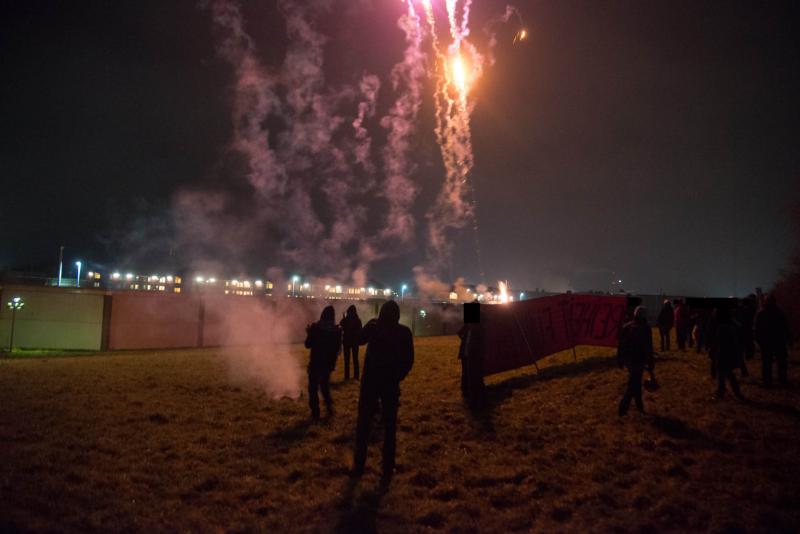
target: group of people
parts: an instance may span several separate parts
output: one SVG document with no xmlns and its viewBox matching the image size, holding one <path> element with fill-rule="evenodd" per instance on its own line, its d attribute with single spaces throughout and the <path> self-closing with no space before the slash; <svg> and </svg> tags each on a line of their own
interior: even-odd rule
<svg viewBox="0 0 800 534">
<path fill-rule="evenodd" d="M 695 346 L 697 353 L 708 351 L 712 378 L 717 380 L 716 399 L 724 398 L 727 383 L 738 398 L 743 398 L 734 370 L 739 369 L 742 376 L 748 376 L 746 361 L 754 359 L 757 343 L 762 357 L 762 379 L 765 387 L 773 387 L 773 364 L 777 362 L 777 374 L 780 385 L 788 385 L 788 345 L 792 342 L 786 317 L 778 306 L 774 295 L 770 295 L 760 301 L 754 294 L 738 301 L 736 309 L 723 305 L 710 309 L 702 307 L 692 310 L 684 300 L 677 299 L 672 302 L 665 300 L 657 319 L 661 351 L 669 351 L 671 332 L 674 326 L 679 351 Z M 641 394 L 645 369 L 651 373 L 651 383 L 655 384 L 652 334 L 644 306 L 639 306 L 634 311 L 632 320 L 624 325 L 621 332 L 618 353 L 620 367 L 626 367 L 629 374 L 628 385 L 619 406 L 619 415 L 626 415 L 632 399 L 640 411 L 644 411 Z"/>
<path fill-rule="evenodd" d="M 391 479 L 395 466 L 397 416 L 399 405 L 400 383 L 411 370 L 414 360 L 413 336 L 409 327 L 399 324 L 400 310 L 397 302 L 389 301 L 382 305 L 377 318 L 362 324 L 355 307 L 351 305 L 338 326 L 333 306 L 324 307 L 319 321 L 308 326 L 305 345 L 310 351 L 308 370 L 308 385 L 309 403 L 312 419 L 320 418 L 319 392 L 323 397 L 329 417 L 334 415 L 333 400 L 329 389 L 330 376 L 335 368 L 339 353 L 344 348 L 344 379 L 349 381 L 351 359 L 353 366 L 353 377 L 360 382 L 354 458 L 352 474 L 359 477 L 363 472 L 366 460 L 369 434 L 374 416 L 380 410 L 384 430 L 382 483 L 388 483 Z M 358 355 L 359 345 L 366 345 L 363 372 L 360 377 Z"/>
</svg>

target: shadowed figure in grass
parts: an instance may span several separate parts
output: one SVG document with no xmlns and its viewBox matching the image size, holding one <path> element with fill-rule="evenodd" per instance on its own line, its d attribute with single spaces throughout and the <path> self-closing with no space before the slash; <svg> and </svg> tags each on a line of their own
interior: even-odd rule
<svg viewBox="0 0 800 534">
<path fill-rule="evenodd" d="M 778 306 L 774 295 L 770 294 L 766 299 L 763 309 L 758 312 L 755 319 L 755 338 L 761 350 L 762 362 L 762 374 L 763 382 L 766 387 L 772 387 L 772 371 L 773 361 L 777 362 L 778 381 L 783 385 L 788 385 L 787 365 L 788 355 L 787 345 L 792 341 L 786 317 Z"/>
<path fill-rule="evenodd" d="M 648 369 L 652 375 L 654 371 L 654 365 L 652 331 L 647 321 L 646 310 L 643 306 L 638 306 L 634 312 L 633 320 L 625 324 L 622 329 L 618 349 L 618 363 L 620 368 L 628 368 L 628 383 L 623 397 L 619 405 L 619 416 L 626 416 L 632 398 L 635 402 L 638 410 L 644 414 L 644 408 L 642 398 L 642 381 L 644 369 Z"/>
<path fill-rule="evenodd" d="M 359 338 L 361 334 L 362 327 L 362 323 L 359 317 L 355 306 L 352 305 L 347 308 L 346 314 L 340 322 L 343 335 L 344 380 L 350 380 L 350 365 L 352 357 L 353 371 L 353 378 L 358 381 L 360 374 L 358 355 L 359 351 Z"/>
<path fill-rule="evenodd" d="M 360 390 L 354 459 L 352 476 L 360 476 L 363 472 L 366 460 L 368 439 L 372 421 L 380 401 L 382 421 L 385 431 L 383 445 L 382 466 L 383 470 L 382 484 L 390 483 L 395 464 L 397 413 L 399 407 L 400 383 L 411 370 L 414 360 L 414 350 L 412 333 L 408 327 L 399 324 L 400 310 L 396 302 L 388 301 L 381 307 L 378 318 L 370 320 L 363 328 L 360 339 L 360 344 L 367 344 L 363 373 Z"/>
<path fill-rule="evenodd" d="M 310 357 L 308 367 L 308 383 L 309 405 L 313 419 L 319 419 L 320 413 L 318 394 L 319 389 L 325 402 L 328 415 L 332 416 L 334 412 L 332 398 L 330 392 L 330 376 L 335 367 L 337 357 L 341 347 L 342 336 L 340 327 L 335 323 L 335 311 L 333 306 L 327 306 L 322 312 L 319 321 L 306 327 L 307 337 L 305 341 L 305 347 L 310 349 Z"/>
<path fill-rule="evenodd" d="M 735 368 L 740 368 L 743 363 L 742 349 L 737 331 L 739 326 L 732 320 L 730 309 L 721 307 L 715 310 L 716 328 L 710 352 L 713 364 L 712 376 L 716 375 L 718 385 L 715 398 L 718 400 L 724 398 L 726 381 L 730 382 L 731 387 L 736 397 L 743 399 L 738 382 L 733 372 Z"/>
</svg>

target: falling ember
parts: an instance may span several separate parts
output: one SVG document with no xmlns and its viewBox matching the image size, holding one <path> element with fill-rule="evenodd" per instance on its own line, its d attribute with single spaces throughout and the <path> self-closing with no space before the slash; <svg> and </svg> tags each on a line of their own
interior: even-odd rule
<svg viewBox="0 0 800 534">
<path fill-rule="evenodd" d="M 513 38 L 513 43 L 517 43 L 526 40 L 528 36 L 528 32 L 525 28 L 521 28 L 515 35 L 514 40 Z"/>
</svg>

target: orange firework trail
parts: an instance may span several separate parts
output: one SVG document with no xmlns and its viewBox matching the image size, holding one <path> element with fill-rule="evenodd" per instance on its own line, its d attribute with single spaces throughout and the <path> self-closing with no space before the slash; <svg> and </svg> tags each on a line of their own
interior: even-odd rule
<svg viewBox="0 0 800 534">
<path fill-rule="evenodd" d="M 475 104 L 470 97 L 470 91 L 482 74 L 483 58 L 474 45 L 468 41 L 471 0 L 444 0 L 444 7 L 450 44 L 443 45 L 432 0 L 419 0 L 425 17 L 435 60 L 435 87 L 434 94 L 435 116 L 435 135 L 440 149 L 445 170 L 445 179 L 433 209 L 428 216 L 429 221 L 428 232 L 431 260 L 439 266 L 449 258 L 452 248 L 447 238 L 447 231 L 462 228 L 470 221 L 476 224 L 474 201 L 467 200 L 471 190 L 467 179 L 474 163 L 471 140 L 470 116 Z"/>
</svg>

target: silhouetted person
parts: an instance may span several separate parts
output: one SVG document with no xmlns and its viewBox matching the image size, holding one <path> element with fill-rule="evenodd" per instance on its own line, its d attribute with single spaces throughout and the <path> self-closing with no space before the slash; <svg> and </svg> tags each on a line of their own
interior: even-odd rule
<svg viewBox="0 0 800 534">
<path fill-rule="evenodd" d="M 757 301 L 755 295 L 751 294 L 741 301 L 737 311 L 737 321 L 739 325 L 739 338 L 742 348 L 745 360 L 752 360 L 755 354 L 754 331 L 755 317 L 757 310 Z"/>
<path fill-rule="evenodd" d="M 461 341 L 459 349 L 459 358 L 462 366 L 461 385 L 462 394 L 471 408 L 482 408 L 485 404 L 486 398 L 482 364 L 483 360 L 481 330 L 480 324 L 465 324 L 460 330 L 458 334 Z"/>
<path fill-rule="evenodd" d="M 740 341 L 738 335 L 738 325 L 732 320 L 730 310 L 723 307 L 715 310 L 716 328 L 710 352 L 713 364 L 712 378 L 716 373 L 718 385 L 715 398 L 719 400 L 724 397 L 726 380 L 730 383 L 732 389 L 737 398 L 743 398 L 736 378 L 732 370 L 742 366 L 743 361 Z"/>
<path fill-rule="evenodd" d="M 319 419 L 320 413 L 318 394 L 319 389 L 325 402 L 328 415 L 334 415 L 333 403 L 329 388 L 330 376 L 335 367 L 337 357 L 341 347 L 341 328 L 335 324 L 335 312 L 333 306 L 327 306 L 322 312 L 319 321 L 308 326 L 305 347 L 310 349 L 310 358 L 308 368 L 308 384 L 309 402 L 312 418 Z"/>
<path fill-rule="evenodd" d="M 772 366 L 773 360 L 777 360 L 778 380 L 783 385 L 788 384 L 787 367 L 787 360 L 788 356 L 787 345 L 791 340 L 787 319 L 778 306 L 774 295 L 770 294 L 766 297 L 763 309 L 758 312 L 755 319 L 755 338 L 761 350 L 762 358 L 762 372 L 764 385 L 768 387 L 772 386 Z"/>
<path fill-rule="evenodd" d="M 620 337 L 618 352 L 619 367 L 628 369 L 628 381 L 625 393 L 619 405 L 619 415 L 624 416 L 628 411 L 632 398 L 635 402 L 638 410 L 644 414 L 644 408 L 642 398 L 642 380 L 644 369 L 647 368 L 652 375 L 654 368 L 652 331 L 647 321 L 646 310 L 643 306 L 638 306 L 635 310 L 633 320 L 624 325 Z"/>
<path fill-rule="evenodd" d="M 709 324 L 711 320 L 711 311 L 705 308 L 700 308 L 697 312 L 694 331 L 695 335 L 696 352 L 699 353 L 708 349 L 708 340 L 709 336 L 708 334 Z"/>
<path fill-rule="evenodd" d="M 352 357 L 353 371 L 353 377 L 358 381 L 360 374 L 358 355 L 359 351 L 359 338 L 361 334 L 362 327 L 362 323 L 359 317 L 355 305 L 350 305 L 347 310 L 345 317 L 341 320 L 340 324 L 343 334 L 344 377 L 345 381 L 350 379 L 350 362 Z"/>
<path fill-rule="evenodd" d="M 382 455 L 382 482 L 386 485 L 391 479 L 395 465 L 397 414 L 399 405 L 400 383 L 407 375 L 413 366 L 414 356 L 413 336 L 409 328 L 399 324 L 400 310 L 396 302 L 388 301 L 381 307 L 378 318 L 370 320 L 364 327 L 361 334 L 360 343 L 367 345 L 358 406 L 358 415 L 354 456 L 353 475 L 360 476 L 363 472 L 367 454 L 367 447 L 370 429 L 379 399 L 382 413 L 382 421 L 385 430 Z"/>
<path fill-rule="evenodd" d="M 682 351 L 685 350 L 686 346 L 687 336 L 689 332 L 689 310 L 685 303 L 681 299 L 676 299 L 674 311 L 674 325 L 676 330 L 676 334 L 678 349 Z"/>
<path fill-rule="evenodd" d="M 662 352 L 670 350 L 670 333 L 674 323 L 674 311 L 668 299 L 665 299 L 657 319 L 658 326 L 660 334 L 661 350 Z"/>
</svg>

